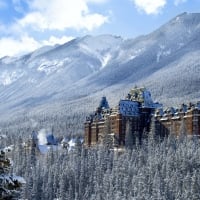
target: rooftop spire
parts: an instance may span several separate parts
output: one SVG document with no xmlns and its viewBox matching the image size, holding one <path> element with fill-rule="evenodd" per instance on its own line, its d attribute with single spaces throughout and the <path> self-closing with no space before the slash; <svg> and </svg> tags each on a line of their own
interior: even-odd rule
<svg viewBox="0 0 200 200">
<path fill-rule="evenodd" d="M 107 100 L 105 96 L 103 96 L 99 104 L 99 108 L 104 109 L 109 109 L 109 105 Z"/>
</svg>

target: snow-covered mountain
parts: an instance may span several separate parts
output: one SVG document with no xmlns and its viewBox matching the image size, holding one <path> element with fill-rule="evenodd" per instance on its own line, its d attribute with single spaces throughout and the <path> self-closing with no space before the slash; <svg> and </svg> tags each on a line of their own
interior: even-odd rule
<svg viewBox="0 0 200 200">
<path fill-rule="evenodd" d="M 200 13 L 191 14 L 183 13 L 150 34 L 133 39 L 124 39 L 120 37 L 110 35 L 90 36 L 75 39 L 62 45 L 57 45 L 53 47 L 44 47 L 26 55 L 16 58 L 6 57 L 0 58 L 0 100 L 1 104 L 0 109 L 1 113 L 14 112 L 24 108 L 26 110 L 45 105 L 51 105 L 56 102 L 61 102 L 67 104 L 72 101 L 82 103 L 89 97 L 99 97 L 106 94 L 110 99 L 114 101 L 135 85 L 140 85 L 148 87 L 152 91 L 154 98 L 167 104 L 200 99 L 200 61 L 199 57 L 200 53 Z"/>
</svg>

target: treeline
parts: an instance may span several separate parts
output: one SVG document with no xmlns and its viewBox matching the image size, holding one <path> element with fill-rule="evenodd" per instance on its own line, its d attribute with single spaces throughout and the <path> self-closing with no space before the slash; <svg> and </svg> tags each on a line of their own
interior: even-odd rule
<svg viewBox="0 0 200 200">
<path fill-rule="evenodd" d="M 16 142 L 19 138 L 23 138 L 23 142 L 26 142 L 29 138 L 30 140 L 31 133 L 34 131 L 38 132 L 42 129 L 46 129 L 51 130 L 51 134 L 52 132 L 55 137 L 63 137 L 67 136 L 70 137 L 83 136 L 84 124 L 85 119 L 87 114 L 86 114 L 82 112 L 72 113 L 73 112 L 60 113 L 58 112 L 53 115 L 47 114 L 49 113 L 45 114 L 38 115 L 36 114 L 20 116 L 18 118 L 14 118 L 5 122 L 3 121 L 0 122 L 0 135 L 7 136 L 3 138 L 5 139 L 0 139 L 0 144 L 1 148 L 6 147 L 4 146 L 16 144 Z"/>
<path fill-rule="evenodd" d="M 21 198 L 34 200 L 38 199 L 47 200 L 55 199 L 99 200 L 110 199 L 121 200 L 134 199 L 138 200 L 146 199 L 173 200 L 200 199 L 200 145 L 198 139 L 187 138 L 184 134 L 177 139 L 171 135 L 170 137 L 166 138 L 161 141 L 155 140 L 151 136 L 140 145 L 138 141 L 132 149 L 127 148 L 123 152 L 119 152 L 103 147 L 86 148 L 78 146 L 72 151 L 63 150 L 57 151 L 51 151 L 46 155 L 42 155 L 38 156 L 34 149 L 25 152 L 20 143 L 16 147 L 13 156 L 14 166 L 13 171 L 17 174 L 25 178 L 26 183 L 21 194 Z"/>
</svg>

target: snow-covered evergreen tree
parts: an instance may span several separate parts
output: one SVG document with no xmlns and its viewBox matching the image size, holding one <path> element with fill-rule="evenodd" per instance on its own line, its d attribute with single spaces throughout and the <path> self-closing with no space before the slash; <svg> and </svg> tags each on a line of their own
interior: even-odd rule
<svg viewBox="0 0 200 200">
<path fill-rule="evenodd" d="M 6 158 L 5 152 L 2 149 L 0 152 L 0 199 L 16 199 L 19 197 L 20 193 L 20 189 L 25 182 L 25 181 L 22 177 L 16 176 L 12 174 L 9 174 L 9 172 L 11 165 L 12 164 L 10 159 Z"/>
</svg>

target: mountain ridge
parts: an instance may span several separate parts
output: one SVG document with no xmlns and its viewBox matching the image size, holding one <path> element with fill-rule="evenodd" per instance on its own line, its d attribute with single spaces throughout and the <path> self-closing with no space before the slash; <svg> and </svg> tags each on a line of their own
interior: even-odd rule
<svg viewBox="0 0 200 200">
<path fill-rule="evenodd" d="M 200 96 L 199 83 L 200 61 L 197 59 L 200 52 L 200 40 L 198 36 L 200 33 L 200 13 L 194 14 L 182 13 L 148 35 L 141 36 L 134 39 L 124 39 L 119 36 L 106 35 L 92 36 L 87 35 L 81 38 L 76 38 L 62 45 L 49 46 L 43 47 L 31 53 L 16 58 L 6 57 L 0 58 L 0 101 L 2 104 L 0 111 L 3 113 L 9 112 L 13 113 L 17 110 L 35 109 L 44 105 L 45 108 L 52 104 L 61 102 L 66 104 L 74 99 L 84 106 L 87 98 L 94 97 L 95 100 L 103 94 L 110 96 L 111 101 L 115 102 L 117 97 L 121 97 L 125 91 L 136 85 L 144 85 L 151 90 L 154 97 L 166 105 L 180 103 L 184 101 L 194 100 L 198 100 Z"/>
</svg>

